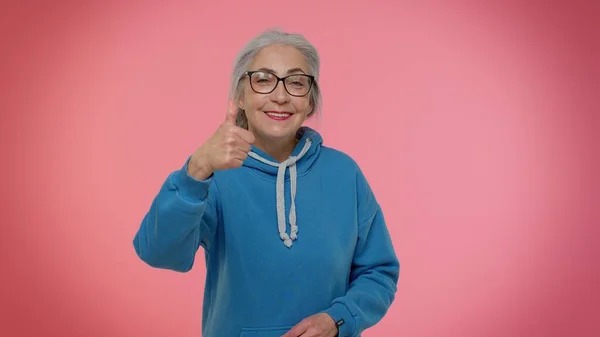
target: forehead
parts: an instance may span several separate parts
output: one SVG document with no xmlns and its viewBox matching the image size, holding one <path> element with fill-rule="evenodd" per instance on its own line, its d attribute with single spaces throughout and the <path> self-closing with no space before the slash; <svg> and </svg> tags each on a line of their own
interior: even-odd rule
<svg viewBox="0 0 600 337">
<path fill-rule="evenodd" d="M 250 65 L 251 70 L 255 69 L 266 68 L 273 69 L 277 75 L 284 75 L 291 69 L 298 68 L 302 69 L 305 73 L 308 73 L 308 65 L 304 56 L 299 50 L 291 46 L 281 45 L 272 45 L 262 49 L 255 57 Z"/>
</svg>

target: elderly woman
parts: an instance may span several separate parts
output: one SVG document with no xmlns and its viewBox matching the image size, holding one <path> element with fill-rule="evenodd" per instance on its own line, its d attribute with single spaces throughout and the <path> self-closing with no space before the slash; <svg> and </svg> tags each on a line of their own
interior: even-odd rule
<svg viewBox="0 0 600 337">
<path fill-rule="evenodd" d="M 224 121 L 212 136 L 187 159 L 182 167 L 168 176 L 142 221 L 133 243 L 139 258 L 152 267 L 187 272 L 192 268 L 198 248 L 203 247 L 207 271 L 203 304 L 202 335 L 206 337 L 280 337 L 355 337 L 381 320 L 394 300 L 399 274 L 399 263 L 380 207 L 364 175 L 354 160 L 345 153 L 323 145 L 323 139 L 317 131 L 303 125 L 306 119 L 319 112 L 321 97 L 318 81 L 320 62 L 317 50 L 301 35 L 269 30 L 250 41 L 235 60 L 230 94 L 231 104 Z"/>
</svg>

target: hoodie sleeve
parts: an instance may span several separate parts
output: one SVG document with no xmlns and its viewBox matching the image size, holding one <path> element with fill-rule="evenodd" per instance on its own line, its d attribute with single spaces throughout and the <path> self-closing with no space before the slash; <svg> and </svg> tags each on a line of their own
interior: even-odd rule
<svg viewBox="0 0 600 337">
<path fill-rule="evenodd" d="M 200 246 L 209 250 L 216 234 L 218 220 L 216 202 L 218 198 L 218 193 L 212 176 L 202 181 L 196 180 L 187 173 L 189 158 L 181 169 L 170 174 L 155 197 L 138 230 L 134 237 L 133 244 L 138 257 L 152 267 L 182 272 L 186 272 L 192 269 L 196 253 Z"/>
<path fill-rule="evenodd" d="M 399 261 L 396 255 L 381 207 L 377 202 L 363 174 L 359 170 L 357 182 L 359 231 L 357 243 L 353 257 L 349 288 L 345 296 L 334 299 L 333 303 L 326 311 L 339 325 L 339 337 L 356 337 L 380 321 L 386 313 L 394 300 L 399 276 Z"/>
</svg>

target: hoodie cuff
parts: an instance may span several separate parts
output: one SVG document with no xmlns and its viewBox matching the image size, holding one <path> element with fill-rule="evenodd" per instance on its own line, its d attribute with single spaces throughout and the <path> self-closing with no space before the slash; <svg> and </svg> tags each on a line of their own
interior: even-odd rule
<svg viewBox="0 0 600 337">
<path fill-rule="evenodd" d="M 324 311 L 326 313 L 331 316 L 338 326 L 339 333 L 338 336 L 341 337 L 350 337 L 354 334 L 356 327 L 355 321 L 353 316 L 346 306 L 342 303 L 336 302 L 331 307 Z"/>
<path fill-rule="evenodd" d="M 208 195 L 210 185 L 213 179 L 213 175 L 209 176 L 206 180 L 198 180 L 191 176 L 189 174 L 187 169 L 190 158 L 188 158 L 182 168 L 172 176 L 172 181 L 181 197 L 191 202 L 197 202 L 205 200 Z"/>
</svg>

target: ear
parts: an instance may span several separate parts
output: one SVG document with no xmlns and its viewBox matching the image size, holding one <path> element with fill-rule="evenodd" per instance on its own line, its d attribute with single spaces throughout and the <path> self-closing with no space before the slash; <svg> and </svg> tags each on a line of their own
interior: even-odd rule
<svg viewBox="0 0 600 337">
<path fill-rule="evenodd" d="M 309 104 L 307 108 L 306 114 L 307 116 L 311 114 L 313 111 L 313 106 L 312 102 L 309 102 Z"/>
<path fill-rule="evenodd" d="M 312 93 L 309 93 L 308 103 L 307 116 L 312 113 L 314 112 L 315 106 L 315 102 L 314 102 Z"/>
<path fill-rule="evenodd" d="M 239 109 L 243 109 L 244 107 L 244 100 L 243 95 L 240 95 L 236 101 L 236 104 Z"/>
</svg>

